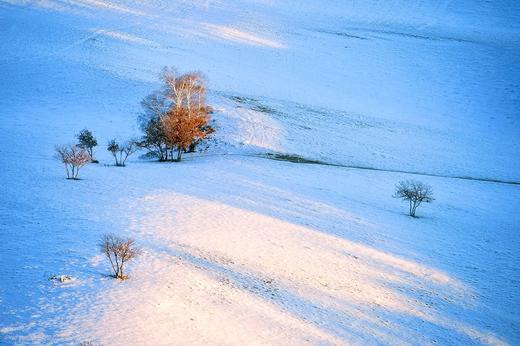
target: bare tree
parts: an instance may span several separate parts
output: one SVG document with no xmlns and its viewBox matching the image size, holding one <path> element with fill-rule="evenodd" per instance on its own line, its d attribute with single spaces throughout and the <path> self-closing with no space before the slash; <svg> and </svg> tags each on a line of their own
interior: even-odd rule
<svg viewBox="0 0 520 346">
<path fill-rule="evenodd" d="M 109 260 L 115 278 L 123 280 L 128 278 L 124 273 L 125 264 L 132 259 L 141 254 L 141 249 L 136 246 L 134 240 L 130 238 L 124 238 L 111 234 L 105 234 L 101 239 L 99 246 L 100 250 Z"/>
<path fill-rule="evenodd" d="M 114 139 L 109 142 L 107 146 L 107 150 L 111 152 L 114 157 L 116 166 L 124 167 L 129 156 L 130 156 L 138 150 L 137 141 L 132 139 L 125 142 L 121 144 Z"/>
<path fill-rule="evenodd" d="M 84 149 L 88 152 L 91 157 L 91 161 L 96 164 L 98 161 L 94 159 L 93 152 L 93 148 L 98 145 L 97 139 L 93 136 L 92 132 L 87 129 L 83 129 L 77 136 L 78 141 L 78 145 L 79 147 Z"/>
<path fill-rule="evenodd" d="M 428 203 L 432 202 L 434 199 L 432 190 L 430 186 L 419 181 L 411 180 L 402 181 L 396 185 L 396 189 L 395 193 L 393 197 L 408 201 L 409 205 L 409 215 L 415 218 L 417 206 L 418 208 L 423 202 Z"/>
<path fill-rule="evenodd" d="M 64 145 L 56 146 L 56 156 L 65 166 L 66 171 L 67 179 L 78 180 L 79 171 L 81 167 L 91 162 L 91 157 L 87 150 L 83 149 L 76 145 Z"/>
</svg>

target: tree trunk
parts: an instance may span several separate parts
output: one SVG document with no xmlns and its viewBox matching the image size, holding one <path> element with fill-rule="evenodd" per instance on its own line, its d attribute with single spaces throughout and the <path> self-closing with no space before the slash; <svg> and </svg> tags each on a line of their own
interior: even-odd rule
<svg viewBox="0 0 520 346">
<path fill-rule="evenodd" d="M 410 215 L 413 217 L 415 217 L 416 210 L 417 206 L 418 206 L 416 202 L 413 202 L 413 204 Z"/>
<path fill-rule="evenodd" d="M 193 141 L 190 145 L 188 151 L 188 152 L 192 153 L 195 152 L 197 144 L 198 144 L 197 141 Z"/>
<path fill-rule="evenodd" d="M 117 253 L 114 253 L 115 260 L 116 266 L 115 277 L 118 278 L 119 278 L 120 269 L 120 265 L 118 259 Z"/>
<path fill-rule="evenodd" d="M 177 152 L 177 160 L 176 160 L 177 162 L 181 161 L 183 149 L 179 146 Z"/>
</svg>

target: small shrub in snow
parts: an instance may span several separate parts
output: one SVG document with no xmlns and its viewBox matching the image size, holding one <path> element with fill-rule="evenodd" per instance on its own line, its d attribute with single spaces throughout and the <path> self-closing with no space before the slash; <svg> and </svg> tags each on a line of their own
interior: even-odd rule
<svg viewBox="0 0 520 346">
<path fill-rule="evenodd" d="M 80 346 L 95 346 L 98 344 L 93 343 L 95 342 L 89 341 L 84 341 L 82 342 L 81 342 L 77 345 Z"/>
<path fill-rule="evenodd" d="M 87 150 L 83 149 L 76 145 L 62 145 L 60 146 L 56 146 L 56 157 L 64 164 L 66 169 L 67 179 L 77 180 L 78 178 L 80 168 L 87 164 L 91 162 L 91 157 Z"/>
<path fill-rule="evenodd" d="M 67 275 L 54 275 L 50 277 L 49 276 L 49 281 L 53 281 L 61 283 L 65 283 L 71 281 L 72 281 L 72 277 Z"/>
<path fill-rule="evenodd" d="M 116 166 L 124 167 L 127 159 L 131 155 L 136 152 L 138 148 L 136 140 L 130 140 L 124 143 L 120 144 L 114 139 L 108 143 L 107 150 L 111 152 L 114 157 Z"/>
<path fill-rule="evenodd" d="M 413 180 L 402 181 L 396 185 L 396 190 L 394 196 L 395 198 L 399 198 L 403 200 L 408 201 L 409 205 L 409 215 L 415 218 L 417 206 L 418 208 L 423 202 L 428 203 L 432 202 L 434 199 L 432 190 L 430 186 L 421 182 Z"/>
<path fill-rule="evenodd" d="M 84 129 L 77 136 L 78 141 L 78 145 L 79 147 L 84 149 L 88 152 L 91 157 L 91 161 L 94 163 L 98 163 L 98 161 L 94 159 L 93 152 L 93 148 L 98 145 L 98 143 L 96 139 L 93 135 L 91 131 Z"/>
<path fill-rule="evenodd" d="M 115 278 L 123 280 L 128 278 L 124 273 L 125 264 L 132 259 L 138 256 L 142 251 L 135 245 L 135 241 L 130 238 L 124 238 L 111 234 L 107 234 L 103 236 L 99 245 L 101 252 L 106 256 L 110 263 Z"/>
</svg>

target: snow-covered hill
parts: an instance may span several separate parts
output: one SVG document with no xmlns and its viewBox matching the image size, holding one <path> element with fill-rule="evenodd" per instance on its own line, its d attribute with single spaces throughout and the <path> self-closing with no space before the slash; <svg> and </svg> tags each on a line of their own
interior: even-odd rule
<svg viewBox="0 0 520 346">
<path fill-rule="evenodd" d="M 327 1 L 276 1 L 54 0 L 26 1 L 0 0 L 0 141 L 2 189 L 0 203 L 0 344 L 76 344 L 82 342 L 109 344 L 472 344 L 519 344 L 520 276 L 517 264 L 520 194 L 520 121 L 519 117 L 520 5 L 515 1 Z M 124 138 L 138 133 L 136 120 L 140 100 L 157 86 L 157 72 L 165 65 L 201 70 L 209 79 L 216 131 L 207 151 L 190 156 L 181 164 L 159 164 L 133 159 L 125 169 L 112 168 L 104 144 L 112 137 Z M 96 242 L 105 231 L 134 236 L 146 253 L 130 267 L 131 280 L 120 283 L 103 276 L 109 269 L 97 252 Z M 62 167 L 52 158 L 54 145 L 72 141 L 77 131 L 90 128 L 102 144 L 95 151 L 102 164 L 86 167 L 79 182 L 64 181 Z M 411 177 L 432 184 L 437 201 L 420 209 L 421 219 L 408 219 L 400 202 L 391 198 L 395 182 Z M 334 165 L 311 165 L 269 160 L 265 154 L 293 155 Z M 46 279 L 55 273 L 74 276 L 72 284 L 56 285 Z"/>
</svg>

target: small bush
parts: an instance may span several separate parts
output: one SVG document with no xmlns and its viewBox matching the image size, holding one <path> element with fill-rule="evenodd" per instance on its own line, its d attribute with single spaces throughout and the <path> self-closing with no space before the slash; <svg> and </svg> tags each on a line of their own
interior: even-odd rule
<svg viewBox="0 0 520 346">
<path fill-rule="evenodd" d="M 77 136 L 78 141 L 78 145 L 79 147 L 84 149 L 88 152 L 91 157 L 91 161 L 94 163 L 98 163 L 98 161 L 94 159 L 93 152 L 93 148 L 98 145 L 98 143 L 96 139 L 93 135 L 91 131 L 84 129 Z"/>
<path fill-rule="evenodd" d="M 120 144 L 114 139 L 109 142 L 107 146 L 107 150 L 111 152 L 115 160 L 116 166 L 124 167 L 129 156 L 136 152 L 138 148 L 136 140 L 130 140 L 122 144 Z"/>
<path fill-rule="evenodd" d="M 63 145 L 59 146 L 56 146 L 56 157 L 65 165 L 66 171 L 67 179 L 78 180 L 79 171 L 81 167 L 91 162 L 91 157 L 87 150 L 83 149 L 76 145 Z"/>
<path fill-rule="evenodd" d="M 432 190 L 430 186 L 419 181 L 411 180 L 402 181 L 396 185 L 396 191 L 393 197 L 402 199 L 409 202 L 409 215 L 415 218 L 416 214 L 416 210 L 423 202 L 428 203 L 432 202 L 434 199 Z"/>
<path fill-rule="evenodd" d="M 138 256 L 142 252 L 135 244 L 134 240 L 130 238 L 122 238 L 116 235 L 110 234 L 105 234 L 102 238 L 99 244 L 101 252 L 106 256 L 110 263 L 115 278 L 123 280 L 128 278 L 124 273 L 125 264 L 132 259 Z"/>
</svg>

